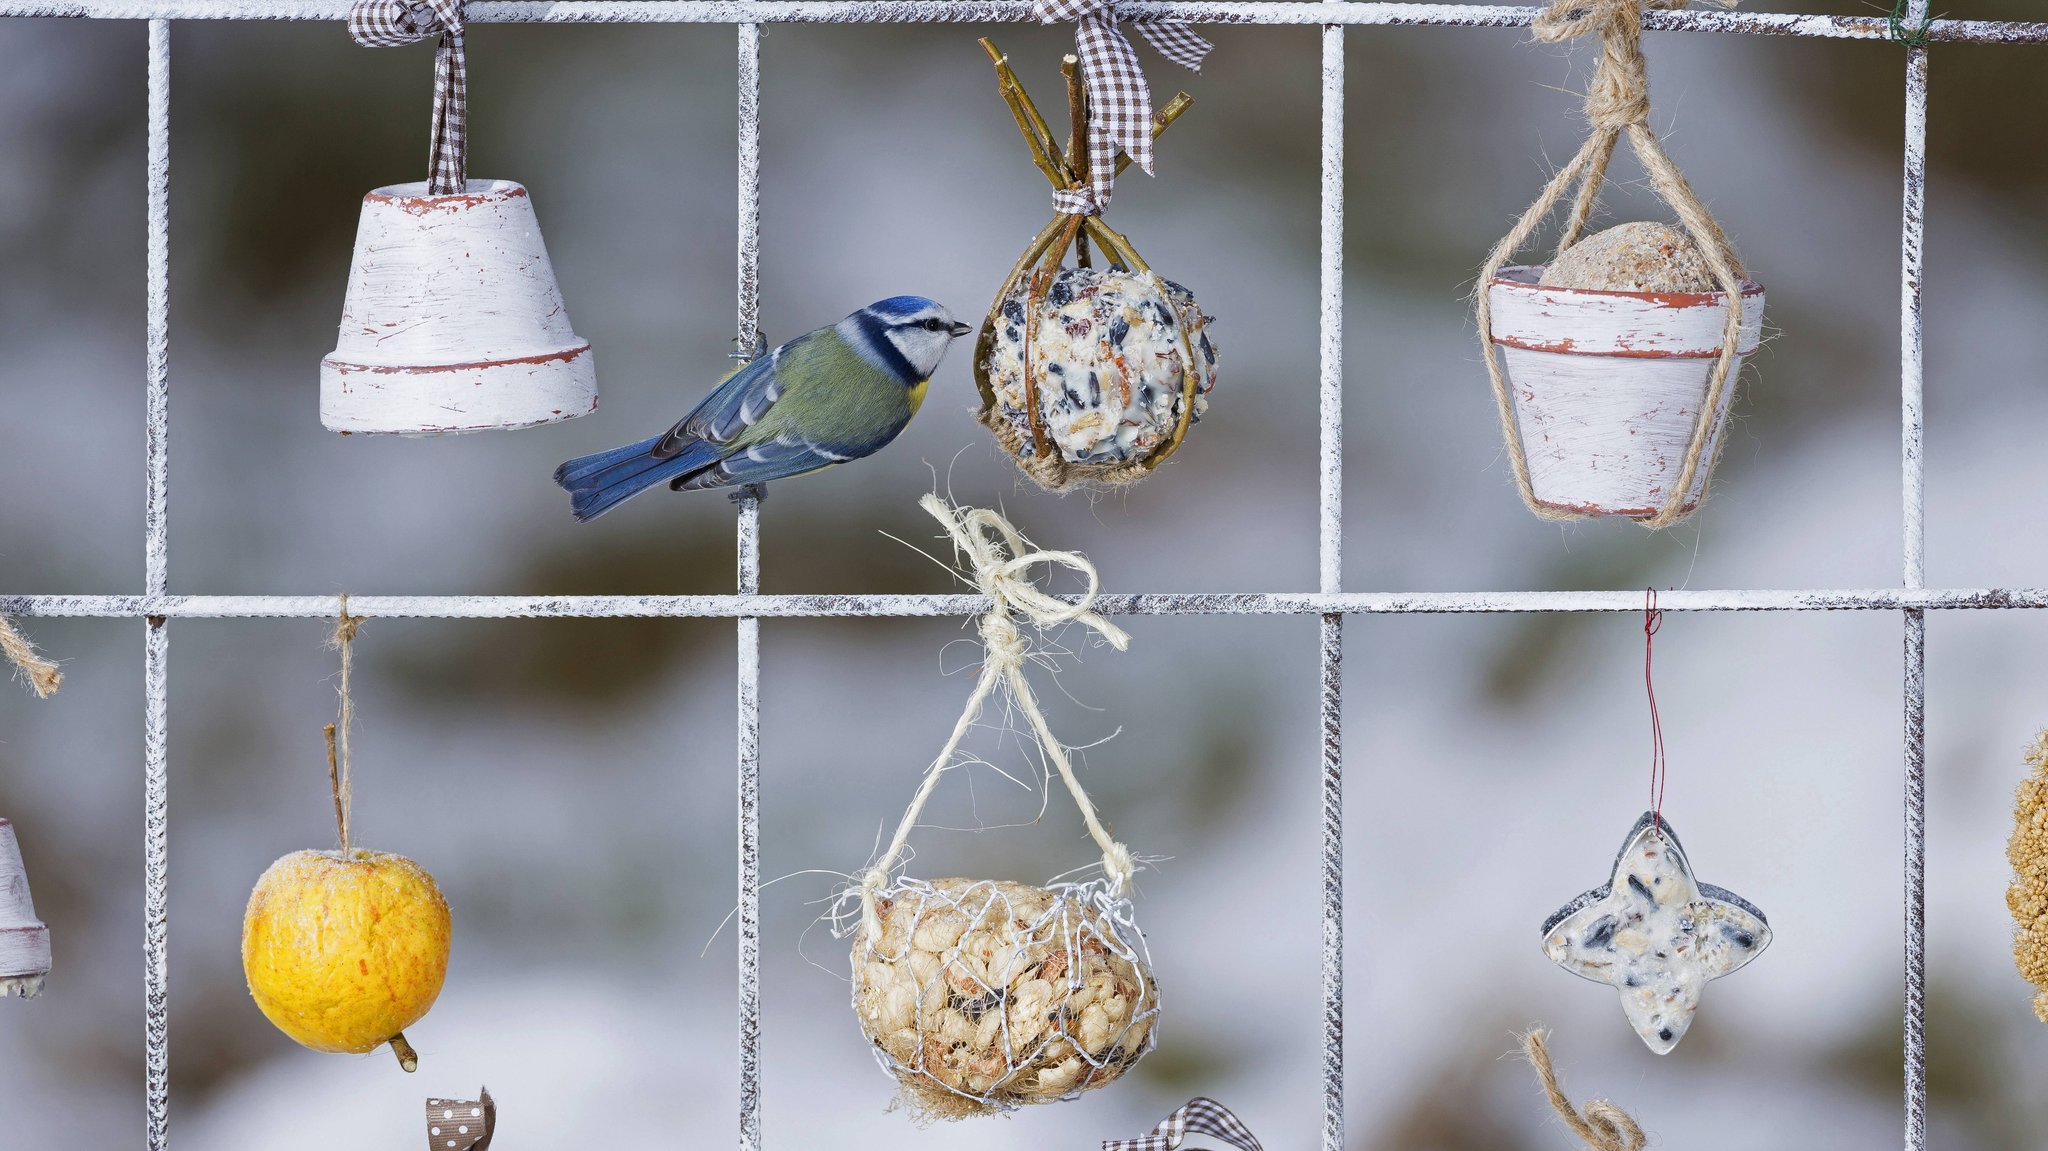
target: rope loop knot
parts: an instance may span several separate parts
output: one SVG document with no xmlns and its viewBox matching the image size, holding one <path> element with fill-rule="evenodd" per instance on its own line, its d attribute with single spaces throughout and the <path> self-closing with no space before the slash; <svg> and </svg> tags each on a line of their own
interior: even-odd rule
<svg viewBox="0 0 2048 1151">
<path fill-rule="evenodd" d="M 1045 758 L 1074 798 L 1090 836 L 1102 854 L 1102 866 L 1112 894 L 1121 893 L 1138 867 L 1129 847 L 1111 838 L 1074 771 L 1064 745 L 1053 735 L 1024 673 L 1033 648 L 1019 620 L 1042 632 L 1071 622 L 1086 626 L 1117 651 L 1128 649 L 1129 635 L 1092 608 L 1099 595 L 1099 575 L 1091 562 L 1078 552 L 1037 550 L 1004 516 L 989 509 L 953 507 L 931 492 L 919 504 L 944 527 L 962 564 L 958 572 L 992 601 L 977 623 L 984 650 L 978 681 L 948 741 L 928 768 L 888 847 L 859 879 L 862 930 L 870 941 L 881 938 L 879 901 L 923 808 L 943 774 L 955 765 L 955 755 L 991 695 L 1002 688 L 1026 721 Z M 1066 568 L 1085 579 L 1086 591 L 1071 601 L 1046 592 L 1032 577 L 1042 569 Z"/>
<path fill-rule="evenodd" d="M 431 195 L 461 194 L 467 187 L 466 55 L 464 48 L 463 0 L 356 0 L 346 20 L 353 41 L 364 47 L 397 47 L 416 43 L 438 35 L 428 189 Z"/>
<path fill-rule="evenodd" d="M 1582 1114 L 1564 1095 L 1547 1049 L 1547 1032 L 1536 1028 L 1523 1037 L 1524 1053 L 1536 1071 L 1550 1103 L 1556 1113 L 1590 1151 L 1642 1151 L 1649 1141 L 1638 1123 L 1621 1108 L 1603 1099 L 1595 1099 L 1586 1104 Z"/>
<path fill-rule="evenodd" d="M 1555 0 L 1534 21 L 1534 35 L 1540 41 L 1555 43 L 1596 35 L 1602 39 L 1603 51 L 1585 98 L 1587 119 L 1596 130 L 1617 131 L 1648 120 L 1650 106 L 1647 67 L 1641 48 L 1641 21 L 1644 8 L 1682 9 L 1688 0 Z"/>
</svg>

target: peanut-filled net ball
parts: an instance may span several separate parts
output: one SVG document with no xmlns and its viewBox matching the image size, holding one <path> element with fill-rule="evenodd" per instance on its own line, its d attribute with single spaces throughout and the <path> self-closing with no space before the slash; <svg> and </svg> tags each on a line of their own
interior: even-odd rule
<svg viewBox="0 0 2048 1151">
<path fill-rule="evenodd" d="M 1039 888 L 1005 881 L 903 878 L 877 897 L 880 937 L 857 939 L 853 954 L 855 1010 L 881 1064 L 897 1078 L 912 1110 L 926 1117 L 955 1118 L 1025 1104 L 1069 1099 L 1116 1079 L 1152 1047 L 1158 998 L 1142 936 L 1131 924 L 1129 901 L 1110 895 L 1104 882 Z"/>
<path fill-rule="evenodd" d="M 992 603 L 977 621 L 984 650 L 979 678 L 948 741 L 929 766 L 888 847 L 840 897 L 834 921 L 851 937 L 852 1007 L 878 1061 L 900 1086 L 899 1098 L 919 1121 L 960 1118 L 1075 1097 L 1118 1078 L 1153 1046 L 1160 1001 L 1149 956 L 1126 891 L 1136 865 L 1128 848 L 1111 838 L 1074 773 L 1066 747 L 1051 733 L 1023 671 L 1037 656 L 1019 623 L 1041 631 L 1071 623 L 1090 630 L 1121 651 L 1129 636 L 1090 608 L 1099 590 L 1093 566 L 1075 552 L 1036 552 L 1006 519 L 986 509 L 957 509 L 928 494 L 921 505 L 945 526 L 964 562 L 959 568 Z M 958 878 L 926 880 L 896 874 L 922 810 L 941 778 L 961 761 L 961 743 L 998 692 L 1026 728 L 1074 801 L 1101 856 L 1101 877 L 1040 887 L 997 880 Z M 1087 590 L 1073 602 L 1051 596 L 1028 578 L 1036 567 L 1065 566 L 1086 578 Z"/>
</svg>

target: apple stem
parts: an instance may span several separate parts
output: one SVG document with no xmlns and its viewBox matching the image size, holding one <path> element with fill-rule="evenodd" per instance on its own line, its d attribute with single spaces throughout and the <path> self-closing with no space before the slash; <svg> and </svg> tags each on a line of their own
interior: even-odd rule
<svg viewBox="0 0 2048 1151">
<path fill-rule="evenodd" d="M 418 1064 L 418 1054 L 401 1032 L 387 1041 L 403 1070 L 408 1073 L 416 1072 Z"/>
</svg>

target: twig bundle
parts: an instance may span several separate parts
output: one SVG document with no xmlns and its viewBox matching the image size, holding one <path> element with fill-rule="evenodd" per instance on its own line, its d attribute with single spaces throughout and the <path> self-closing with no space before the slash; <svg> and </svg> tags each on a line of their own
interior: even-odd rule
<svg viewBox="0 0 2048 1151">
<path fill-rule="evenodd" d="M 1050 491 L 1078 484 L 1116 485 L 1141 480 L 1178 449 L 1216 382 L 1216 351 L 1205 330 L 1209 322 L 1189 290 L 1155 275 L 1128 239 L 1095 215 L 1062 211 L 1039 232 L 1010 271 L 981 326 L 973 369 L 982 401 L 978 417 L 1031 478 Z M 1056 190 L 1079 190 L 1088 185 L 1088 97 L 1076 56 L 1063 60 L 1071 127 L 1064 151 L 1002 53 L 986 37 L 980 42 L 995 64 L 999 86 L 1036 165 Z M 1155 138 L 1193 104 L 1184 91 L 1154 113 L 1152 130 Z M 1108 268 L 1094 267 L 1091 243 L 1108 258 Z M 1118 155 L 1118 173 L 1132 161 Z M 1061 267 L 1070 251 L 1076 266 Z"/>
</svg>

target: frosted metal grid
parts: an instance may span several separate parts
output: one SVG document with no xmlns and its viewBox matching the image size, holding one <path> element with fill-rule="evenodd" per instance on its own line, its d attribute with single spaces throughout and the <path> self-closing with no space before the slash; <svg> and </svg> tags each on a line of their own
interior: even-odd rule
<svg viewBox="0 0 2048 1151">
<path fill-rule="evenodd" d="M 1528 27 L 1537 8 L 1425 3 L 1124 0 L 1121 14 L 1171 16 L 1196 23 L 1321 26 L 1321 80 L 1318 583 L 1316 592 L 1105 595 L 1095 609 L 1110 614 L 1316 615 L 1319 619 L 1321 806 L 1323 1150 L 1344 1150 L 1341 670 L 1343 617 L 1356 613 L 1632 612 L 1642 608 L 1639 591 L 1347 592 L 1341 590 L 1342 340 L 1344 27 L 1358 25 Z M 1924 982 L 1924 619 L 1927 610 L 2045 608 L 2048 589 L 1931 589 L 1923 586 L 1922 343 L 1921 293 L 1929 43 L 2048 44 L 2048 23 L 1928 19 L 1928 0 L 1907 0 L 1900 18 L 1657 10 L 1644 16 L 1646 29 L 1904 42 L 1906 55 L 1901 270 L 1902 580 L 1890 588 L 1660 592 L 1659 606 L 1668 611 L 1898 610 L 1903 618 L 1904 904 L 1904 1148 L 1925 1151 Z M 168 1147 L 168 620 L 248 617 L 333 617 L 341 606 L 335 596 L 172 596 L 168 586 L 169 37 L 172 20 L 343 20 L 350 4 L 341 0 L 0 0 L 0 16 L 147 20 L 147 231 L 145 581 L 142 595 L 0 595 L 0 611 L 21 616 L 138 618 L 144 621 L 146 1151 Z M 760 1151 L 759 621 L 763 618 L 959 616 L 986 611 L 988 601 L 976 595 L 760 595 L 759 508 L 750 498 L 737 511 L 738 594 L 662 596 L 351 596 L 348 608 L 362 617 L 503 618 L 692 617 L 737 619 L 738 777 L 739 1147 Z M 738 330 L 742 347 L 754 347 L 758 330 L 761 25 L 767 23 L 1013 23 L 1034 21 L 1030 0 L 478 0 L 465 8 L 469 23 L 717 23 L 737 26 Z"/>
</svg>

